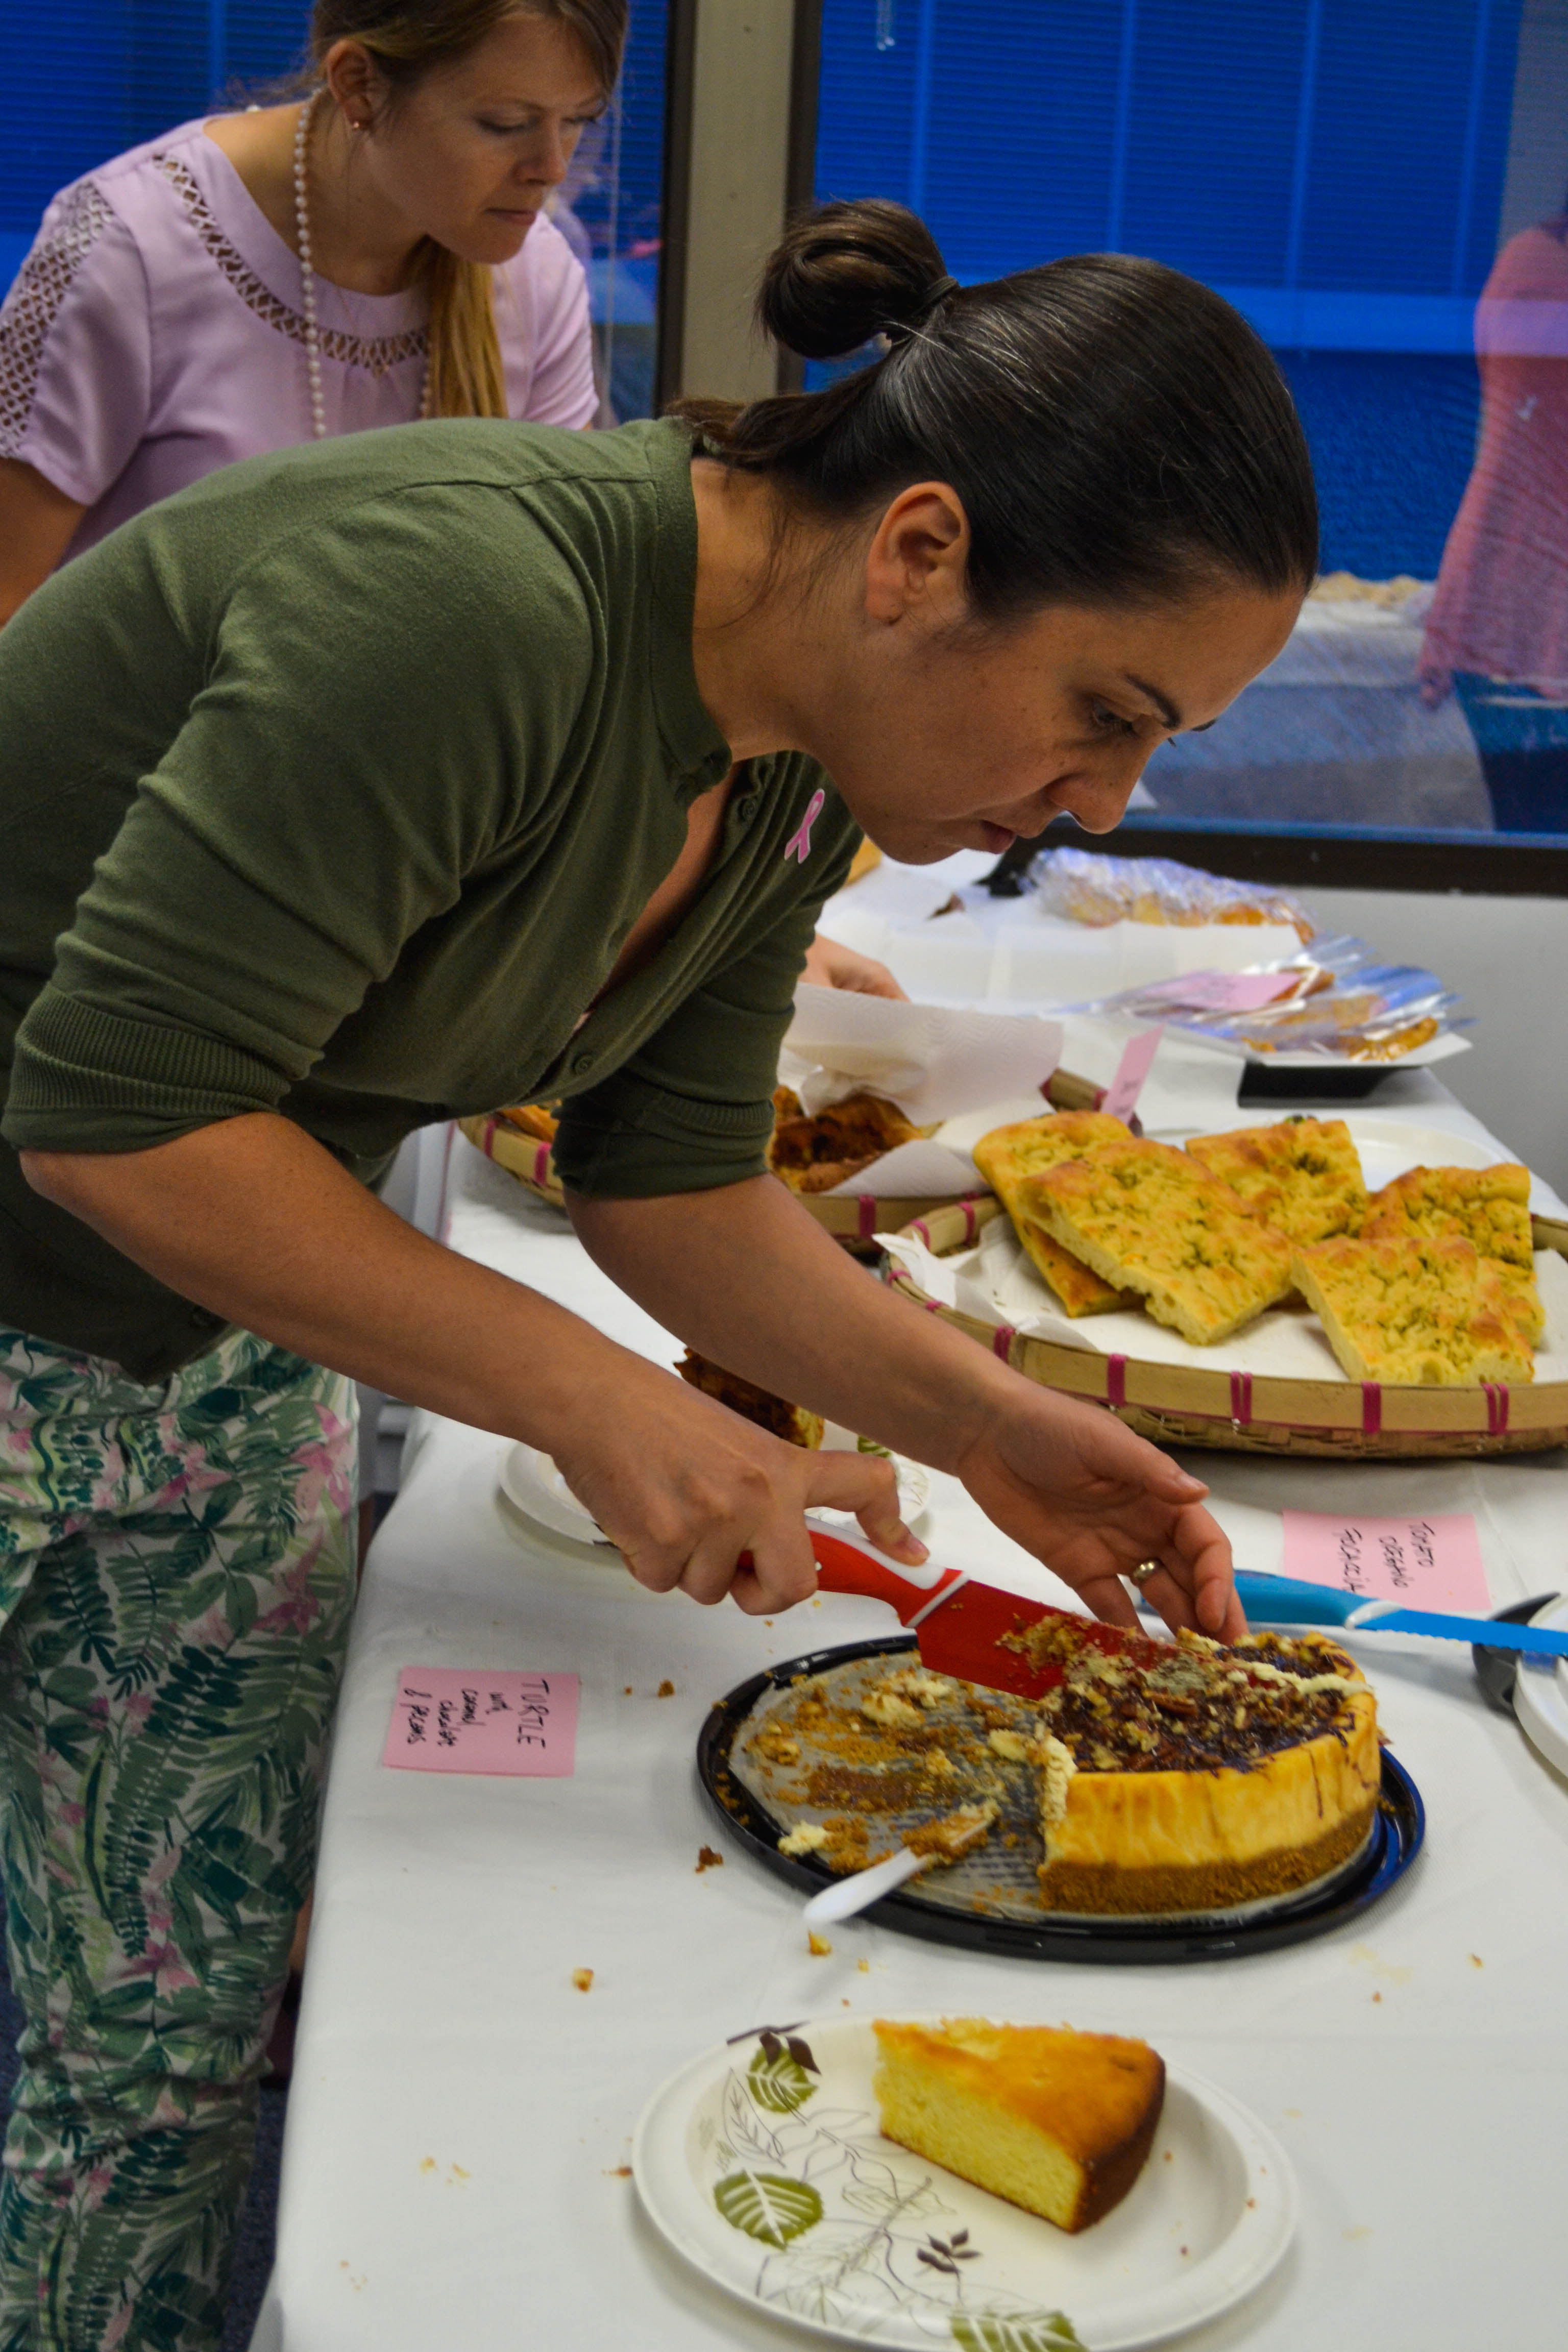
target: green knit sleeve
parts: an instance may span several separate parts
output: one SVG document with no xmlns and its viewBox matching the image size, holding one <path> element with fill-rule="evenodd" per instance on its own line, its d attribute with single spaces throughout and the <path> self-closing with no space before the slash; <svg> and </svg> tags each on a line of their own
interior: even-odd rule
<svg viewBox="0 0 1568 2352">
<path fill-rule="evenodd" d="M 495 493 L 440 483 L 373 499 L 286 539 L 241 572 L 217 618 L 201 688 L 155 770 L 143 776 L 57 949 L 55 970 L 21 1024 L 3 1132 L 13 1147 L 105 1151 L 142 1149 L 234 1114 L 276 1108 L 421 927 L 448 909 L 500 839 L 515 836 L 559 771 L 599 657 L 577 575 L 510 499 L 499 529 Z"/>
<path fill-rule="evenodd" d="M 689 994 L 644 1047 L 598 1086 L 565 1101 L 554 1146 L 555 1164 L 567 1191 L 587 1197 L 643 1198 L 719 1188 L 765 1172 L 780 1049 L 792 1016 L 794 994 L 824 899 L 842 885 L 860 836 L 845 812 L 836 809 L 832 822 L 838 836 L 809 887 L 794 895 L 770 925 Z"/>
</svg>

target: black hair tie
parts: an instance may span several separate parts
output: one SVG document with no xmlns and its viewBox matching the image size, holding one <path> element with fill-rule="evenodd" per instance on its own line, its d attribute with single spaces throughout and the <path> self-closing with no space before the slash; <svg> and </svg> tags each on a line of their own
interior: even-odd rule
<svg viewBox="0 0 1568 2352">
<path fill-rule="evenodd" d="M 952 276 L 944 274 L 931 282 L 914 314 L 905 319 L 886 324 L 881 331 L 890 348 L 897 348 L 922 330 L 949 298 L 961 289 L 960 281 Z"/>
</svg>

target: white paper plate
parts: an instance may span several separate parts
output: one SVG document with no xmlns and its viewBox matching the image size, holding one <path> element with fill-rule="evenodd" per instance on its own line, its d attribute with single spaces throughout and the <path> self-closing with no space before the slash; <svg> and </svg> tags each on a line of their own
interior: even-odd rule
<svg viewBox="0 0 1568 2352">
<path fill-rule="evenodd" d="M 1560 1771 L 1568 1775 L 1568 1661 L 1521 1654 L 1517 1660 L 1513 1700 L 1517 1718 L 1532 1745 Z M 1554 1630 L 1568 1628 L 1568 1595 L 1563 1595 L 1536 1613 L 1531 1622 Z"/>
<path fill-rule="evenodd" d="M 883 2139 L 871 2081 L 877 2050 L 869 2021 L 837 2018 L 791 2027 L 790 2037 L 806 2042 L 818 2074 L 787 2068 L 759 2085 L 750 2068 L 767 2062 L 755 2037 L 706 2053 L 668 2080 L 644 2109 L 634 2145 L 633 2175 L 649 2217 L 674 2249 L 724 2290 L 821 2336 L 889 2347 L 965 2347 L 969 2352 L 1132 2352 L 1216 2317 L 1257 2288 L 1281 2260 L 1295 2229 L 1297 2196 L 1289 2162 L 1274 2139 L 1223 2091 L 1180 2068 L 1169 2068 L 1164 2109 L 1148 2165 L 1126 2199 L 1100 2224 L 1072 2237 Z"/>
<path fill-rule="evenodd" d="M 498 1475 L 501 1490 L 517 1509 L 535 1524 L 580 1543 L 607 1546 L 596 1522 L 574 1496 L 551 1455 L 523 1443 L 516 1443 L 502 1455 Z M 914 1530 L 925 1517 L 930 1499 L 931 1474 L 924 1465 L 896 1455 L 893 1459 L 903 1519 Z M 816 1507 L 827 1520 L 847 1526 L 854 1524 L 854 1514 Z M 854 1451 L 852 1440 L 847 1446 L 829 1446 L 828 1451 Z"/>
</svg>

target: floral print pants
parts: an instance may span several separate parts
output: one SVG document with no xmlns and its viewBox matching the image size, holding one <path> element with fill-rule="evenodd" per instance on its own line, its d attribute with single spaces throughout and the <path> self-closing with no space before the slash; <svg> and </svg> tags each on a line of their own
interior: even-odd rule
<svg viewBox="0 0 1568 2352">
<path fill-rule="evenodd" d="M 224 2327 L 229 2244 L 249 2172 L 258 2075 L 286 1975 L 290 1936 L 312 1874 L 322 1770 L 353 1596 L 354 1402 L 352 1383 L 242 1332 L 164 1382 L 145 1388 L 110 1364 L 0 1333 L 0 1839 L 11 1979 L 26 2018 L 0 2191 L 0 2352 L 215 2352 Z"/>
</svg>

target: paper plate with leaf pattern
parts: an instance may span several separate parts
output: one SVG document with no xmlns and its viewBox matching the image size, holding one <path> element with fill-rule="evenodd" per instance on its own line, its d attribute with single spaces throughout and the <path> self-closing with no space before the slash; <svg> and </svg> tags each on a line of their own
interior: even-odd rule
<svg viewBox="0 0 1568 2352">
<path fill-rule="evenodd" d="M 1149 2161 L 1126 2200 L 1100 2222 L 1075 2237 L 958 2179 L 881 2137 L 872 2081 L 877 2049 L 869 2020 L 837 2018 L 758 2029 L 689 2063 L 652 2097 L 638 2124 L 632 2168 L 646 2210 L 670 2245 L 716 2284 L 779 2317 L 831 2339 L 921 2352 L 1135 2352 L 1215 2317 L 1258 2288 L 1282 2258 L 1296 2226 L 1296 2191 L 1288 2160 L 1271 2136 L 1222 2090 L 1178 2067 L 1169 2067 L 1163 2112 Z"/>
</svg>

